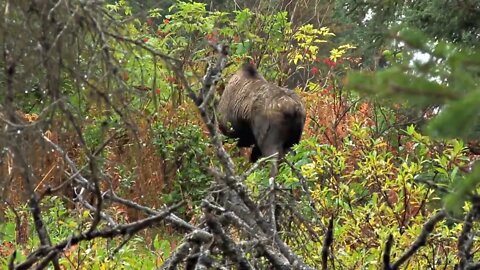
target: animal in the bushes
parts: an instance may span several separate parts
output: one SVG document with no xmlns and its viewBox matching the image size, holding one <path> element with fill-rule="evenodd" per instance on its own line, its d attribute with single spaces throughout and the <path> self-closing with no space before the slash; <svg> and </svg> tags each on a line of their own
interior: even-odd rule
<svg viewBox="0 0 480 270">
<path fill-rule="evenodd" d="M 292 146 L 300 141 L 306 119 L 305 108 L 301 99 L 293 90 L 279 86 L 269 82 L 261 75 L 253 64 L 246 63 L 236 73 L 231 76 L 226 85 L 217 107 L 219 126 L 222 133 L 228 137 L 238 139 L 237 147 L 253 147 L 249 161 L 254 162 L 262 157 L 266 157 L 276 154 L 270 176 L 275 177 L 278 171 L 278 161 L 289 151 Z"/>
</svg>

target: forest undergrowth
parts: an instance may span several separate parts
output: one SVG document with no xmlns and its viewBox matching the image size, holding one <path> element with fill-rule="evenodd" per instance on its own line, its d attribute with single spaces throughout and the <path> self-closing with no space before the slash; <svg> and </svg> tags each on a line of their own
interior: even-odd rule
<svg viewBox="0 0 480 270">
<path fill-rule="evenodd" d="M 1 61 L 0 87 L 7 90 L 0 93 L 0 122 L 4 131 L 0 137 L 0 267 L 12 269 L 171 269 L 182 266 L 193 269 L 354 269 L 479 269 L 477 220 L 480 215 L 477 192 L 480 172 L 475 163 L 479 155 L 476 128 L 480 52 L 446 42 L 432 41 L 421 32 L 407 27 L 391 32 L 393 41 L 383 46 L 380 55 L 385 66 L 370 65 L 360 43 L 341 41 L 342 26 L 325 27 L 318 18 L 307 24 L 293 19 L 292 11 L 261 4 L 224 11 L 209 11 L 207 4 L 177 1 L 168 8 L 143 9 L 128 1 L 69 1 L 0 2 L 5 15 L 1 25 L 4 56 Z M 295 90 L 305 103 L 307 118 L 301 140 L 284 159 L 274 185 L 269 179 L 269 160 L 248 163 L 249 149 L 237 149 L 234 140 L 223 138 L 216 128 L 215 105 L 229 76 L 245 62 L 254 63 L 267 80 Z M 417 51 L 429 52 L 432 62 L 414 62 Z M 18 19 L 25 14 L 35 14 L 23 24 Z M 197 102 L 206 92 L 205 103 Z M 397 48 L 400 40 L 406 47 Z"/>
</svg>

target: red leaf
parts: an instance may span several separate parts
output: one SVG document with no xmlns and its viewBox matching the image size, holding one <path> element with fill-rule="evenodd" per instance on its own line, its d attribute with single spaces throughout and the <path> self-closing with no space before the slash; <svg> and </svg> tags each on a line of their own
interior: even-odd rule
<svg viewBox="0 0 480 270">
<path fill-rule="evenodd" d="M 151 26 L 153 23 L 153 18 L 147 18 L 147 22 L 146 20 L 147 25 Z"/>
<path fill-rule="evenodd" d="M 330 67 L 331 68 L 332 68 L 336 67 L 337 63 L 329 58 L 325 58 L 323 61 L 323 63 Z"/>
</svg>

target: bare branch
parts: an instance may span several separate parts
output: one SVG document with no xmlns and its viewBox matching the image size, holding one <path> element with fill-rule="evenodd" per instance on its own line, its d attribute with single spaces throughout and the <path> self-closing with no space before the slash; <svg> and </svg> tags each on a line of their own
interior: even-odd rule
<svg viewBox="0 0 480 270">
<path fill-rule="evenodd" d="M 201 230 L 195 230 L 186 236 L 182 244 L 178 246 L 176 250 L 172 254 L 159 269 L 164 270 L 172 270 L 177 269 L 177 265 L 187 258 L 190 250 L 194 243 L 205 242 L 210 242 L 213 236 L 209 233 L 205 231 Z"/>
<path fill-rule="evenodd" d="M 416 253 L 418 249 L 425 245 L 428 237 L 433 231 L 434 228 L 437 223 L 445 218 L 446 214 L 444 210 L 440 210 L 440 211 L 430 218 L 423 226 L 422 230 L 420 234 L 414 242 L 409 248 L 391 267 L 392 270 L 396 270 L 412 256 Z"/>
<path fill-rule="evenodd" d="M 212 209 L 210 209 L 208 204 L 204 203 L 203 205 L 205 213 L 206 221 L 207 225 L 211 230 L 214 235 L 220 240 L 220 245 L 222 250 L 228 258 L 230 258 L 236 265 L 238 269 L 246 270 L 247 269 L 254 269 L 248 262 L 245 257 L 244 253 L 235 243 L 229 236 L 227 236 L 221 225 L 217 219 L 211 212 Z"/>
<path fill-rule="evenodd" d="M 322 249 L 322 269 L 327 270 L 328 268 L 328 261 L 329 251 L 333 242 L 333 227 L 334 229 L 333 222 L 333 217 L 331 217 L 329 222 L 327 231 L 325 232 L 324 241 Z"/>
<path fill-rule="evenodd" d="M 390 270 L 391 268 L 390 262 L 391 260 L 390 258 L 391 254 L 391 250 L 393 243 L 393 236 L 391 235 L 389 235 L 388 239 L 385 245 L 385 248 L 383 256 L 383 269 L 386 270 Z"/>
<path fill-rule="evenodd" d="M 112 227 L 117 226 L 117 224 L 110 215 L 107 214 L 102 211 L 100 211 L 94 207 L 88 202 L 84 199 L 82 194 L 77 194 L 77 197 L 81 204 L 86 208 L 95 213 L 99 213 L 97 214 L 103 219 L 107 221 L 109 226 Z"/>
<path fill-rule="evenodd" d="M 184 241 L 182 244 L 177 247 L 175 251 L 174 251 L 163 265 L 162 267 L 158 268 L 158 270 L 173 270 L 177 269 L 177 265 L 183 261 L 188 255 L 188 253 L 191 247 L 190 248 L 191 243 L 189 242 Z"/>
<path fill-rule="evenodd" d="M 91 190 L 92 188 L 90 181 L 83 177 L 78 169 L 76 165 L 73 161 L 63 149 L 58 145 L 54 143 L 47 137 L 44 135 L 41 137 L 53 148 L 62 155 L 65 161 L 66 161 L 73 173 L 70 177 L 73 178 L 79 184 L 86 189 Z M 112 201 L 117 202 L 132 208 L 140 210 L 150 215 L 157 215 L 160 213 L 155 210 L 145 206 L 140 205 L 132 201 L 116 196 L 113 191 L 103 194 L 103 197 Z M 165 217 L 167 221 L 171 222 L 177 226 L 191 231 L 197 229 L 188 223 L 172 214 L 171 216 Z"/>
<path fill-rule="evenodd" d="M 462 230 L 459 236 L 457 245 L 458 251 L 458 257 L 460 258 L 459 262 L 458 269 L 466 269 L 472 259 L 471 249 L 474 240 L 472 231 L 473 227 L 473 222 L 478 216 L 480 208 L 474 204 L 472 208 L 466 215 L 464 219 Z"/>
<path fill-rule="evenodd" d="M 154 225 L 162 220 L 178 208 L 183 205 L 183 201 L 166 209 L 157 215 L 124 225 L 118 225 L 111 229 L 103 230 L 96 230 L 89 232 L 85 232 L 71 237 L 53 246 L 43 246 L 30 254 L 26 261 L 16 266 L 14 269 L 19 270 L 28 269 L 40 259 L 46 256 L 52 252 L 57 254 L 65 249 L 63 248 L 73 245 L 75 245 L 82 241 L 88 241 L 97 238 L 112 238 L 121 235 L 132 235 L 146 228 Z"/>
</svg>

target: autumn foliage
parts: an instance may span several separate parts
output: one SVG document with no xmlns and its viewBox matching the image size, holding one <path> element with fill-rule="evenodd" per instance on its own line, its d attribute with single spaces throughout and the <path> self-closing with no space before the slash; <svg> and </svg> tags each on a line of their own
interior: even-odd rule
<svg viewBox="0 0 480 270">
<path fill-rule="evenodd" d="M 420 126 L 402 121 L 408 118 L 403 112 L 414 109 L 410 103 L 399 100 L 390 103 L 371 95 L 365 95 L 347 86 L 349 71 L 361 69 L 363 58 L 354 53 L 358 45 L 336 42 L 333 29 L 316 24 L 294 25 L 286 11 L 263 13 L 246 9 L 229 12 L 208 11 L 205 4 L 193 2 L 176 2 L 169 11 L 153 9 L 142 19 L 130 19 L 132 8 L 125 0 L 104 6 L 109 19 L 125 22 L 122 26 L 115 25 L 102 46 L 113 52 L 107 56 L 88 47 L 78 52 L 79 70 L 89 70 L 100 54 L 119 67 L 106 71 L 102 65 L 95 66 L 94 71 L 81 80 L 64 70 L 61 95 L 67 105 L 52 114 L 35 100 L 55 105 L 58 101 L 45 94 L 21 93 L 16 96 L 17 115 L 23 125 L 40 128 L 42 137 L 18 134 L 30 148 L 27 158 L 34 176 L 34 191 L 40 199 L 45 222 L 54 242 L 67 238 L 73 230 L 83 231 L 90 225 L 95 212 L 78 204 L 79 189 L 72 180 L 75 174 L 67 157 L 86 175 L 98 178 L 98 188 L 152 209 L 158 209 L 181 201 L 185 202 L 176 213 L 190 224 L 201 227 L 205 222 L 202 215 L 205 200 L 221 200 L 212 195 L 226 187 L 214 184 L 219 173 L 212 169 L 219 163 L 208 129 L 191 97 L 202 85 L 205 72 L 215 55 L 209 44 L 227 43 L 229 47 L 228 63 L 211 102 L 215 106 L 225 81 L 245 62 L 255 64 L 268 81 L 287 86 L 297 93 L 305 103 L 306 121 L 302 139 L 286 157 L 275 180 L 279 206 L 276 223 L 280 237 L 307 264 L 319 269 L 328 265 L 336 269 L 382 269 L 386 246 L 390 243 L 392 261 L 402 256 L 422 232 L 424 224 L 443 211 L 443 196 L 472 170 L 472 164 L 478 157 L 473 150 L 474 139 L 467 144 L 461 139 L 440 139 L 427 136 Z M 95 269 L 115 268 L 119 265 L 133 269 L 156 268 L 163 264 L 181 244 L 185 231 L 165 224 L 115 241 L 112 249 L 110 240 L 98 239 L 69 246 L 62 251 L 59 262 L 66 269 L 80 269 L 91 265 Z M 0 222 L 0 266 L 4 267 L 15 250 L 19 250 L 18 260 L 24 260 L 40 245 L 30 213 L 31 194 L 26 192 L 23 168 L 15 166 L 12 151 L 1 151 L 0 175 L 7 179 L 1 192 Z M 405 269 L 451 269 L 463 259 L 458 256 L 458 238 L 465 224 L 453 214 L 436 222 L 427 244 L 408 259 Z M 249 196 L 259 205 L 268 206 L 267 195 L 273 190 L 268 178 L 268 161 L 250 172 L 249 149 L 238 149 L 233 141 L 222 137 L 223 145 L 234 161 L 239 174 L 249 171 L 244 177 Z M 133 222 L 149 216 L 147 212 L 114 201 L 103 210 L 118 221 Z M 231 228 L 232 241 L 242 240 L 242 231 Z M 168 59 L 175 59 L 181 68 L 174 69 L 158 55 Z M 45 144 L 46 140 L 63 147 L 64 154 Z M 462 201 L 463 215 L 473 207 L 469 201 Z M 94 196 L 82 199 L 94 207 L 98 201 Z M 86 34 L 84 42 L 104 42 Z M 431 110 L 421 116 L 428 120 L 436 114 Z M 328 245 L 323 241 L 328 234 L 333 239 Z M 478 260 L 480 255 L 474 252 L 471 257 Z M 4 119 L 2 125 L 13 125 Z"/>
</svg>

